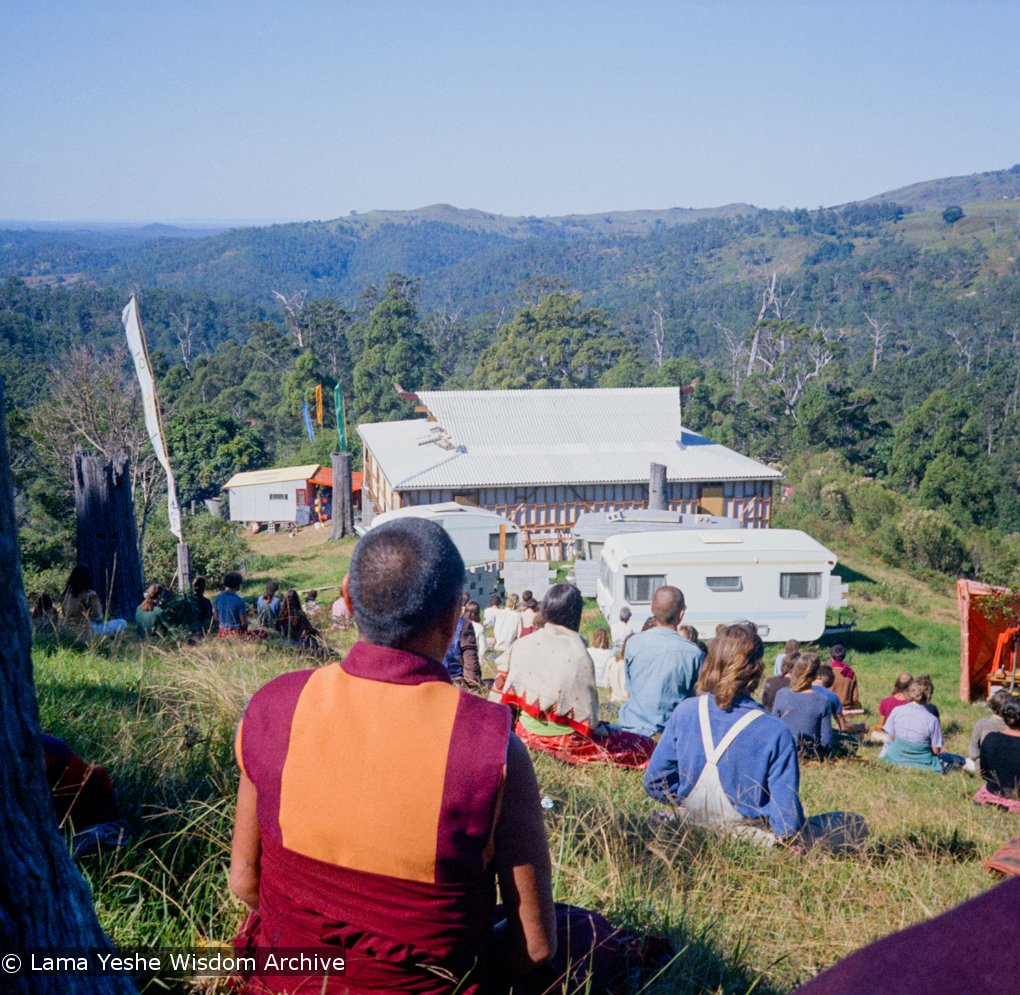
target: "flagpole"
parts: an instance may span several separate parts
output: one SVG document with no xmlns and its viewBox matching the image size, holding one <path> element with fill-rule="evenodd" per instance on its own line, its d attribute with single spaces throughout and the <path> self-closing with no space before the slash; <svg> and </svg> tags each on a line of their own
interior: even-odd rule
<svg viewBox="0 0 1020 995">
<path fill-rule="evenodd" d="M 185 596 L 191 593 L 191 565 L 190 548 L 184 540 L 180 511 L 166 441 L 166 433 L 158 397 L 158 392 L 136 296 L 134 292 L 122 314 L 122 319 L 138 377 L 149 436 L 158 460 L 166 472 L 168 493 L 168 516 L 171 532 L 178 537 L 177 555 L 179 592 Z"/>
</svg>

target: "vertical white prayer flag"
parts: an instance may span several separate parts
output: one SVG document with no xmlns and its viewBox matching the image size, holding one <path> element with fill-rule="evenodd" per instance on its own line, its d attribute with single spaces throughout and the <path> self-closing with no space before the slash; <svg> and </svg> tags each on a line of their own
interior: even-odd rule
<svg viewBox="0 0 1020 995">
<path fill-rule="evenodd" d="M 155 383 L 136 299 L 133 295 L 122 313 L 122 321 L 141 390 L 146 428 L 155 453 L 166 474 L 168 490 L 168 514 L 170 530 L 179 541 L 183 541 L 180 512 L 174 479 L 167 454 Z"/>
</svg>

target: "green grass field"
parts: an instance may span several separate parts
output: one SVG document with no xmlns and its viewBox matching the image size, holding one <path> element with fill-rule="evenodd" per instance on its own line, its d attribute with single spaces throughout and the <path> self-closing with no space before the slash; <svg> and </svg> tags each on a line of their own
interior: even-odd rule
<svg viewBox="0 0 1020 995">
<path fill-rule="evenodd" d="M 866 851 L 852 859 L 764 850 L 696 830 L 680 831 L 655 818 L 662 808 L 643 796 L 638 772 L 594 767 L 576 769 L 541 755 L 534 761 L 542 789 L 554 803 L 547 816 L 557 898 L 593 907 L 618 922 L 670 934 L 682 954 L 648 992 L 783 992 L 875 937 L 933 915 L 992 885 L 981 861 L 1019 831 L 1015 817 L 970 803 L 979 781 L 962 774 L 945 776 L 885 768 L 877 762 L 877 747 L 864 746 L 860 759 L 804 768 L 801 793 L 808 814 L 841 808 L 863 813 L 873 832 Z M 196 945 L 230 940 L 243 912 L 227 891 L 226 874 L 236 772 L 232 756 L 232 732 L 248 696 L 270 676 L 313 664 L 281 646 L 208 642 L 194 646 L 150 646 L 129 639 L 118 645 L 70 646 L 39 644 L 33 655 L 43 729 L 68 741 L 79 754 L 110 769 L 136 840 L 128 850 L 82 861 L 104 927 L 119 945 Z M 845 571 L 860 624 L 843 642 L 850 648 L 866 706 L 873 712 L 900 670 L 933 674 L 948 749 L 964 753 L 971 726 L 986 710 L 957 701 L 959 639 L 950 591 L 935 589 L 862 558 Z M 307 533 L 297 537 L 257 537 L 252 541 L 258 569 L 245 590 L 250 594 L 271 575 L 297 588 L 335 584 L 350 555 L 351 543 L 332 545 Z M 591 610 L 585 628 L 599 620 Z"/>
</svg>

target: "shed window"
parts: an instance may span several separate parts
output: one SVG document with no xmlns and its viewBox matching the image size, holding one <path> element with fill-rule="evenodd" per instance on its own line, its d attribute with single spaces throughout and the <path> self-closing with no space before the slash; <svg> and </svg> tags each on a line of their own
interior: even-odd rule
<svg viewBox="0 0 1020 995">
<path fill-rule="evenodd" d="M 518 537 L 518 533 L 507 531 L 505 538 L 505 549 L 508 551 L 517 549 Z M 498 532 L 489 534 L 489 547 L 490 551 L 498 551 L 500 535 Z"/>
<path fill-rule="evenodd" d="M 664 575 L 627 575 L 625 579 L 625 587 L 624 600 L 630 604 L 647 604 L 651 602 L 654 592 L 660 587 L 664 585 L 666 579 Z"/>
<path fill-rule="evenodd" d="M 740 576 L 710 576 L 706 578 L 706 585 L 711 591 L 720 593 L 739 592 L 743 590 L 742 579 Z"/>
<path fill-rule="evenodd" d="M 784 599 L 818 599 L 821 594 L 821 583 L 822 577 L 821 573 L 780 573 L 780 596 Z"/>
<path fill-rule="evenodd" d="M 285 494 L 277 493 L 270 493 L 269 496 L 269 500 L 274 501 L 285 501 L 289 499 L 289 495 Z"/>
</svg>

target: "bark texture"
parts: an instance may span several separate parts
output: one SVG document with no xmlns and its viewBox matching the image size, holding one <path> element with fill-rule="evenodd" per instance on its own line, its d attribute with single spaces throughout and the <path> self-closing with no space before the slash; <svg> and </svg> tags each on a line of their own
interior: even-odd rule
<svg viewBox="0 0 1020 995">
<path fill-rule="evenodd" d="M 335 540 L 355 535 L 353 516 L 352 483 L 352 456 L 348 453 L 339 453 L 333 452 L 331 457 L 333 480 L 333 494 L 332 521 L 330 539 Z"/>
<path fill-rule="evenodd" d="M 45 778 L 31 659 L 31 628 L 21 572 L 6 429 L 3 382 L 0 378 L 0 954 L 17 953 L 24 957 L 29 950 L 111 950 L 111 945 L 96 919 L 88 887 L 69 857 L 67 844 L 56 828 L 53 805 Z M 0 991 L 16 993 L 115 993 L 135 991 L 131 981 L 121 978 L 22 973 L 0 975 Z"/>
<path fill-rule="evenodd" d="M 96 589 L 110 618 L 132 619 L 142 599 L 144 584 L 139 556 L 130 481 L 130 462 L 125 454 L 117 454 L 110 460 L 78 451 L 74 458 L 74 474 L 78 563 L 90 566 Z"/>
</svg>

